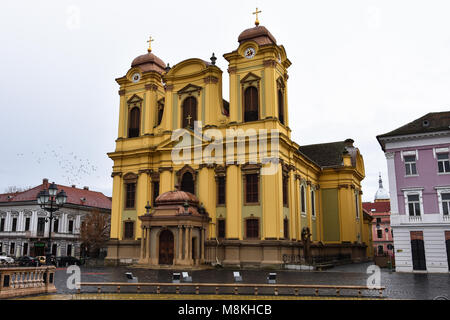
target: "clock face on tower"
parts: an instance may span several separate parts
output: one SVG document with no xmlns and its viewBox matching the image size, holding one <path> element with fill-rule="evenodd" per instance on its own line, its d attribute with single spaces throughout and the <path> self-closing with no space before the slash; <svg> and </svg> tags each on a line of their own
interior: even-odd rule
<svg viewBox="0 0 450 320">
<path fill-rule="evenodd" d="M 244 55 L 247 59 L 250 59 L 254 57 L 256 52 L 255 53 L 255 49 L 252 47 L 250 47 L 245 50 Z"/>
<path fill-rule="evenodd" d="M 135 84 L 136 83 L 139 81 L 141 77 L 139 73 L 136 73 L 132 75 L 132 80 Z"/>
</svg>

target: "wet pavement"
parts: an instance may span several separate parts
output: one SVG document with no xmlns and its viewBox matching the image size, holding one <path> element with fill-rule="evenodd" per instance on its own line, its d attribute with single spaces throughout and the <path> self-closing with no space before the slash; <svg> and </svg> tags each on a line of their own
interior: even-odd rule
<svg viewBox="0 0 450 320">
<path fill-rule="evenodd" d="M 194 283 L 234 283 L 233 271 L 240 271 L 244 283 L 263 284 L 267 283 L 268 272 L 277 272 L 277 284 L 311 284 L 334 285 L 367 285 L 367 280 L 373 273 L 366 273 L 370 263 L 338 266 L 324 271 L 260 270 L 217 269 L 188 271 Z M 416 299 L 427 300 L 442 297 L 450 298 L 450 273 L 444 274 L 432 274 L 402 273 L 390 272 L 386 269 L 381 269 L 381 286 L 385 286 L 383 296 L 390 299 Z M 125 272 L 131 272 L 137 277 L 139 282 L 149 282 L 172 283 L 172 273 L 187 270 L 168 270 L 164 269 L 156 270 L 127 267 L 111 267 L 93 268 L 81 267 L 81 282 L 127 282 Z M 77 290 L 70 290 L 67 286 L 67 280 L 70 275 L 65 268 L 58 268 L 55 277 L 55 283 L 58 294 L 74 294 Z M 314 296 L 314 289 L 302 289 L 299 294 L 305 296 Z M 121 293 L 136 293 L 136 287 L 121 287 Z M 93 293 L 97 292 L 97 287 L 82 287 L 82 293 Z M 155 287 L 141 287 L 142 294 L 155 293 Z M 321 290 L 320 296 L 335 296 L 335 290 Z M 167 294 L 174 293 L 175 288 L 161 287 L 161 294 Z M 115 293 L 115 287 L 102 287 L 102 293 Z M 253 288 L 239 289 L 240 294 L 253 294 Z M 378 296 L 378 291 L 362 292 L 365 297 Z M 273 294 L 273 289 L 260 289 L 260 295 Z M 188 294 L 193 292 L 195 288 L 181 288 L 181 293 Z M 233 288 L 220 289 L 222 294 L 232 294 Z M 202 289 L 201 293 L 214 294 L 214 288 Z M 342 290 L 342 296 L 354 296 L 356 292 L 352 293 Z M 280 295 L 293 293 L 280 289 Z"/>
</svg>

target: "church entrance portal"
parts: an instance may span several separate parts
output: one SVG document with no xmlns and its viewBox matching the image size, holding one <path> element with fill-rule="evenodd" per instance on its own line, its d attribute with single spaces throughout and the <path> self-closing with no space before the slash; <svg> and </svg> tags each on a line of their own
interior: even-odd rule
<svg viewBox="0 0 450 320">
<path fill-rule="evenodd" d="M 161 232 L 159 239 L 159 264 L 162 265 L 171 265 L 173 264 L 174 252 L 174 238 L 172 232 L 168 230 L 165 230 Z"/>
</svg>

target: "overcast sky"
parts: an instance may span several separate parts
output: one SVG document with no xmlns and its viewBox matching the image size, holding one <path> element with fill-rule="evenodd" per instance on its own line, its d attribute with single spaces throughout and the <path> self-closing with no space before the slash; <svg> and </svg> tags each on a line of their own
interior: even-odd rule
<svg viewBox="0 0 450 320">
<path fill-rule="evenodd" d="M 146 53 L 148 36 L 154 37 L 153 52 L 171 66 L 183 60 L 195 57 L 208 60 L 213 51 L 218 58 L 217 65 L 223 70 L 224 98 L 229 101 L 227 64 L 222 55 L 237 48 L 237 36 L 245 29 L 253 26 L 255 6 L 262 10 L 260 21 L 286 49 L 292 64 L 289 70 L 288 92 L 289 114 L 293 140 L 301 145 L 337 141 L 352 137 L 365 159 L 366 177 L 363 182 L 363 201 L 372 201 L 377 188 L 380 171 L 388 188 L 386 160 L 375 136 L 392 130 L 429 112 L 450 110 L 450 1 L 375 0 L 229 1 L 79 1 L 73 0 L 37 1 L 3 0 L 0 5 L 0 131 L 2 136 L 0 163 L 0 193 L 10 186 L 37 186 L 45 177 L 59 184 L 83 186 L 112 195 L 112 162 L 105 153 L 114 151 L 117 134 L 119 104 L 118 87 L 114 79 L 126 74 L 135 56 Z"/>
</svg>

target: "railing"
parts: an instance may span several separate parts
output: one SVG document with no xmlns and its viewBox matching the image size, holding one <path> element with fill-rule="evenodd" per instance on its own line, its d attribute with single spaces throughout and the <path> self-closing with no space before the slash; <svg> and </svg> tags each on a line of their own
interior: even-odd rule
<svg viewBox="0 0 450 320">
<path fill-rule="evenodd" d="M 383 291 L 385 287 L 351 286 L 347 285 L 318 285 L 284 284 L 247 284 L 239 283 L 229 284 L 207 283 L 139 283 L 117 282 L 82 282 L 77 284 L 77 293 L 81 294 L 81 287 L 97 287 L 97 292 L 98 294 L 102 293 L 102 287 L 116 287 L 116 293 L 121 293 L 121 287 L 136 287 L 137 293 L 141 293 L 142 287 L 155 287 L 155 294 L 161 294 L 161 287 L 175 287 L 175 294 L 180 294 L 180 288 L 185 287 L 194 287 L 196 296 L 200 294 L 200 288 L 214 288 L 214 294 L 218 295 L 220 291 L 219 288 L 233 288 L 233 294 L 238 296 L 240 288 L 253 288 L 253 294 L 257 296 L 261 293 L 260 289 L 269 288 L 273 289 L 273 294 L 277 296 L 279 295 L 279 289 L 289 289 L 290 293 L 298 296 L 300 292 L 300 289 L 314 289 L 314 296 L 319 296 L 319 290 L 334 290 L 337 297 L 341 296 L 341 291 L 346 290 L 357 291 L 357 296 L 362 298 L 362 291 L 378 291 L 378 297 L 383 299 Z M 225 294 L 222 290 L 222 294 Z"/>
<path fill-rule="evenodd" d="M 443 221 L 450 221 L 450 215 L 443 215 Z"/>
<path fill-rule="evenodd" d="M 420 215 L 418 216 L 409 216 L 409 221 L 412 222 L 420 222 L 422 221 L 422 217 Z"/>
<path fill-rule="evenodd" d="M 56 292 L 56 289 L 54 283 L 54 274 L 56 269 L 54 266 L 46 267 L 16 267 L 0 268 L 0 298 L 6 298 L 36 294 Z"/>
</svg>

